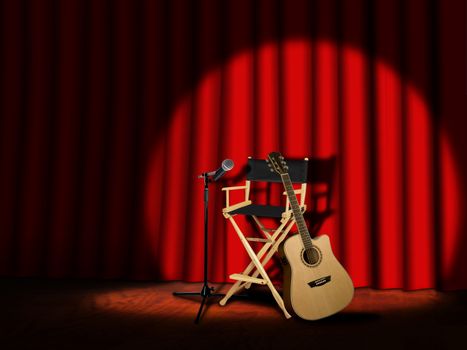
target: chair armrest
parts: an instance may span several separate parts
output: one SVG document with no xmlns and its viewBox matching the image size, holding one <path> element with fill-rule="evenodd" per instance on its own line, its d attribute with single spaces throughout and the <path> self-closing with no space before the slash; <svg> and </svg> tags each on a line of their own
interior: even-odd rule
<svg viewBox="0 0 467 350">
<path fill-rule="evenodd" d="M 294 190 L 294 193 L 297 194 L 301 194 L 302 190 L 300 189 L 298 190 Z M 285 191 L 284 190 L 283 195 L 287 195 L 287 192 Z"/>
<path fill-rule="evenodd" d="M 246 200 L 248 201 L 244 201 L 231 206 L 228 206 L 222 209 L 223 214 L 224 213 L 228 213 L 229 212 L 240 208 L 251 204 L 252 203 L 251 200 Z"/>
<path fill-rule="evenodd" d="M 247 186 L 245 185 L 241 186 L 234 186 L 221 188 L 223 189 L 221 190 L 226 192 L 226 208 L 229 208 L 230 206 L 230 197 L 229 195 L 231 190 L 247 190 Z M 245 199 L 247 200 L 248 198 L 246 197 Z"/>
<path fill-rule="evenodd" d="M 295 195 L 299 194 L 300 196 L 300 205 L 303 209 L 304 205 L 306 209 L 306 207 L 304 200 L 305 198 L 303 197 L 304 193 L 303 193 L 302 189 L 295 189 L 294 192 Z M 286 208 L 289 208 L 290 204 L 290 201 L 287 195 L 287 193 L 285 190 L 282 194 L 287 196 Z"/>
<path fill-rule="evenodd" d="M 223 191 L 236 190 L 245 189 L 248 187 L 244 185 L 245 186 L 239 186 L 223 187 L 222 190 Z"/>
</svg>

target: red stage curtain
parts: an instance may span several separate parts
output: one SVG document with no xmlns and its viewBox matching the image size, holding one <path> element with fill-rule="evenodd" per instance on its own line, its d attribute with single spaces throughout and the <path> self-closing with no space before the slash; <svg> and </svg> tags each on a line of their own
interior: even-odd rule
<svg viewBox="0 0 467 350">
<path fill-rule="evenodd" d="M 356 286 L 415 289 L 424 288 L 454 289 L 467 288 L 466 225 L 464 216 L 466 191 L 463 181 L 467 172 L 465 129 L 467 110 L 465 3 L 415 0 L 241 1 L 139 1 L 111 0 L 27 1 L 1 1 L 0 112 L 0 272 L 1 276 L 113 278 L 201 281 L 203 243 L 202 184 L 195 175 L 216 168 L 225 157 L 235 160 L 236 167 L 211 188 L 210 227 L 210 281 L 226 281 L 230 273 L 241 271 L 248 260 L 233 230 L 221 215 L 223 185 L 241 183 L 247 156 L 263 158 L 271 151 L 280 150 L 286 158 L 336 159 L 332 205 L 334 212 L 320 232 L 329 234 L 336 256 L 348 270 Z M 275 278 L 279 278 L 277 267 L 271 266 Z"/>
</svg>

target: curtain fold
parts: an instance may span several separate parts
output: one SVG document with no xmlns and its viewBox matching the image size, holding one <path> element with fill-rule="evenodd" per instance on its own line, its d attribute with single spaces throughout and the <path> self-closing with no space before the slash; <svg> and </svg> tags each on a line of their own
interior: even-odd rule
<svg viewBox="0 0 467 350">
<path fill-rule="evenodd" d="M 463 176 L 467 173 L 467 162 L 462 152 L 466 95 L 461 93 L 465 70 L 465 53 L 455 49 L 465 44 L 465 3 L 434 1 L 347 0 L 315 1 L 116 0 L 24 1 L 1 1 L 0 114 L 0 275 L 5 276 L 44 277 L 115 278 L 199 281 L 203 278 L 203 185 L 196 175 L 215 168 L 227 157 L 237 164 L 221 181 L 210 186 L 209 257 L 210 281 L 228 281 L 229 274 L 243 270 L 249 260 L 236 234 L 220 213 L 224 202 L 221 186 L 243 184 L 247 157 L 264 158 L 275 149 L 288 158 L 336 159 L 331 206 L 334 211 L 319 231 L 330 236 L 334 253 L 349 272 L 356 286 L 415 289 L 426 288 L 452 289 L 467 288 L 467 273 L 462 267 L 466 231 Z M 278 187 L 269 196 L 261 185 L 252 193 L 258 200 L 276 203 L 283 199 Z M 275 260 L 268 267 L 276 280 L 280 279 L 279 264 Z M 239 220 L 248 232 L 255 233 L 249 220 Z"/>
</svg>

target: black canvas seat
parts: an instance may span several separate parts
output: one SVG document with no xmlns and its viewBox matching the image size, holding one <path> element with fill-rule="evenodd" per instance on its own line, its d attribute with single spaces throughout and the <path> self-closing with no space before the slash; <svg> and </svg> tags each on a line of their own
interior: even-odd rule
<svg viewBox="0 0 467 350">
<path fill-rule="evenodd" d="M 284 207 L 282 206 L 260 205 L 253 204 L 243 207 L 239 208 L 230 212 L 229 212 L 232 216 L 237 214 L 254 216 L 261 217 L 277 218 L 281 218 L 284 211 Z"/>
</svg>

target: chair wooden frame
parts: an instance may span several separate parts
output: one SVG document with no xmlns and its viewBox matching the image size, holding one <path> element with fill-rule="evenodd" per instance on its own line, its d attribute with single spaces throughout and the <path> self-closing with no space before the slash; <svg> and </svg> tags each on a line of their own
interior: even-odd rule
<svg viewBox="0 0 467 350">
<path fill-rule="evenodd" d="M 283 312 L 286 318 L 291 317 L 285 306 L 283 299 L 271 281 L 265 269 L 265 266 L 277 251 L 279 246 L 284 240 L 292 228 L 295 222 L 288 197 L 277 228 L 266 228 L 257 216 L 251 215 L 264 238 L 250 237 L 246 237 L 239 227 L 232 212 L 238 209 L 252 204 L 250 197 L 251 183 L 250 179 L 246 181 L 244 186 L 225 187 L 221 190 L 226 192 L 226 205 L 222 210 L 224 217 L 229 220 L 232 225 L 251 260 L 249 264 L 242 273 L 237 273 L 230 275 L 230 278 L 236 281 L 228 291 L 225 296 L 219 303 L 222 306 L 226 305 L 227 301 L 237 292 L 244 288 L 247 289 L 254 283 L 268 286 L 275 300 Z M 295 194 L 299 196 L 299 203 L 303 211 L 306 211 L 305 198 L 307 185 L 304 181 L 299 189 L 295 189 Z M 238 203 L 230 204 L 230 191 L 244 190 L 245 194 L 244 200 Z M 260 242 L 264 244 L 258 252 L 255 252 L 249 242 Z M 308 157 L 303 160 L 308 161 Z M 282 193 L 286 196 L 286 192 Z"/>
</svg>

